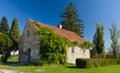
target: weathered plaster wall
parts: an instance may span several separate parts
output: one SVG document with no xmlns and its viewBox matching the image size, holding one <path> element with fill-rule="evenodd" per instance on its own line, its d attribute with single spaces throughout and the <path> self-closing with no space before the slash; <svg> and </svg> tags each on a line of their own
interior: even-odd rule
<svg viewBox="0 0 120 73">
<path fill-rule="evenodd" d="M 20 43 L 19 44 L 20 54 L 19 58 L 20 56 L 19 61 L 22 62 L 26 62 L 27 64 L 28 60 L 28 51 L 30 48 L 31 51 L 31 55 L 30 53 L 31 59 L 30 57 L 30 62 L 38 62 L 39 58 L 39 50 L 40 48 L 39 37 L 36 33 L 35 35 L 35 30 L 33 29 L 35 29 L 33 25 L 32 24 L 28 22 L 25 28 L 21 37 Z M 28 33 L 29 31 L 29 35 L 28 37 Z"/>
<path fill-rule="evenodd" d="M 39 58 L 40 54 L 39 52 L 40 50 L 40 43 L 39 36 L 36 34 L 35 33 L 36 30 L 34 29 L 36 29 L 35 26 L 28 21 L 25 27 L 20 40 L 19 47 L 19 61 L 22 63 L 28 63 L 28 56 L 29 50 L 31 50 L 30 57 L 30 62 L 37 63 L 38 63 L 40 56 Z M 84 49 L 86 50 L 79 48 L 81 47 L 74 46 L 76 47 L 69 47 L 67 50 L 67 61 L 70 63 L 75 63 L 76 58 L 90 58 L 90 53 L 89 49 Z M 28 34 L 28 30 L 29 32 L 29 37 Z"/>
<path fill-rule="evenodd" d="M 67 50 L 67 61 L 70 63 L 75 63 L 77 57 L 78 58 L 90 58 L 90 50 L 88 49 L 83 49 L 79 47 L 75 46 L 77 47 L 69 47 Z"/>
</svg>

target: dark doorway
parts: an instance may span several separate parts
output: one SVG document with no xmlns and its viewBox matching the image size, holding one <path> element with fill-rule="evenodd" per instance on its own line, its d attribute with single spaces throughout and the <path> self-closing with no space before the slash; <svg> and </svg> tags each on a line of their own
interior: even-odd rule
<svg viewBox="0 0 120 73">
<path fill-rule="evenodd" d="M 28 63 L 32 62 L 31 61 L 31 49 L 29 47 L 28 52 Z"/>
</svg>

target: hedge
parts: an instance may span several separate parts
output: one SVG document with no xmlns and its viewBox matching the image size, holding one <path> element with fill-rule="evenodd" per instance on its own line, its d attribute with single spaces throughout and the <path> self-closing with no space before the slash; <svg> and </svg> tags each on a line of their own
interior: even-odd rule
<svg viewBox="0 0 120 73">
<path fill-rule="evenodd" d="M 118 64 L 120 64 L 120 59 L 82 59 L 78 58 L 77 60 L 76 58 L 76 67 L 79 68 L 88 68 L 101 67 L 113 65 Z"/>
</svg>

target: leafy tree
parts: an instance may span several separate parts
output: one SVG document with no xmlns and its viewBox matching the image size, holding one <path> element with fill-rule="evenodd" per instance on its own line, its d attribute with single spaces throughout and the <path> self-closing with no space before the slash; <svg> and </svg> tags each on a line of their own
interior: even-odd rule
<svg viewBox="0 0 120 73">
<path fill-rule="evenodd" d="M 113 48 L 113 54 L 115 58 L 119 58 L 119 47 L 118 49 L 119 46 L 118 39 L 120 36 L 120 30 L 117 30 L 116 25 L 114 22 L 112 25 L 112 28 L 109 28 L 110 33 L 112 42 L 111 45 L 112 50 Z"/>
<path fill-rule="evenodd" d="M 10 37 L 13 41 L 13 48 L 16 49 L 17 49 L 20 38 L 20 32 L 18 22 L 19 21 L 15 18 L 14 17 L 10 31 Z"/>
<path fill-rule="evenodd" d="M 63 19 L 61 23 L 61 24 L 64 30 L 65 29 L 76 33 L 82 37 L 83 37 L 83 33 L 84 27 L 82 23 L 82 20 L 80 19 L 78 14 L 77 11 L 76 7 L 72 4 L 74 3 L 70 3 L 66 8 L 65 12 L 63 12 L 61 16 Z"/>
<path fill-rule="evenodd" d="M 12 45 L 12 41 L 7 34 L 1 33 L 0 34 L 0 50 L 2 54 L 2 62 L 6 62 L 8 58 L 10 55 L 10 48 Z"/>
<path fill-rule="evenodd" d="M 9 31 L 9 27 L 6 17 L 4 16 L 1 20 L 0 24 L 1 28 L 0 26 L 0 32 L 4 33 L 8 35 Z"/>
<path fill-rule="evenodd" d="M 104 48 L 105 50 L 104 43 L 104 26 L 99 24 L 100 23 L 96 22 L 96 28 L 97 26 L 96 31 L 96 33 L 95 33 L 93 41 L 94 45 L 93 51 L 94 53 L 95 54 L 99 57 L 104 56 L 104 51 L 105 53 Z"/>
</svg>

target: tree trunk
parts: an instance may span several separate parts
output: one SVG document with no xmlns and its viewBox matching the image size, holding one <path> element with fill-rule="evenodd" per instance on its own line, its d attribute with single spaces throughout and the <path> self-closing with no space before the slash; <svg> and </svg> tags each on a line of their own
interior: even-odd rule
<svg viewBox="0 0 120 73">
<path fill-rule="evenodd" d="M 4 48 L 3 51 L 2 58 L 2 62 L 5 63 L 7 62 L 7 60 L 10 56 L 10 49 L 8 48 Z"/>
</svg>

